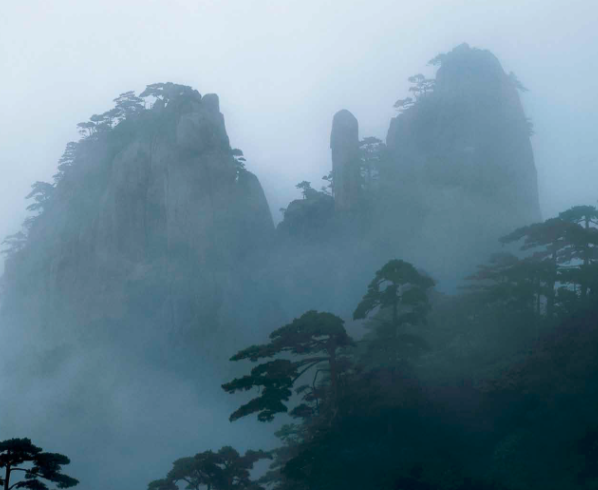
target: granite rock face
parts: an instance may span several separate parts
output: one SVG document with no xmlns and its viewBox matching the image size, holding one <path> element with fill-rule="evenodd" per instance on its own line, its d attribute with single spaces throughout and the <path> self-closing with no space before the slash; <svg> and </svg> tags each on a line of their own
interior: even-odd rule
<svg viewBox="0 0 598 490">
<path fill-rule="evenodd" d="M 402 236 L 405 249 L 419 249 L 426 254 L 412 256 L 415 261 L 431 263 L 430 270 L 444 270 L 448 276 L 458 270 L 468 270 L 471 260 L 482 262 L 495 247 L 497 238 L 517 227 L 541 220 L 536 170 L 530 138 L 531 125 L 522 108 L 515 79 L 505 73 L 496 57 L 490 51 L 471 48 L 464 43 L 441 57 L 433 91 L 424 95 L 391 121 L 387 137 L 393 195 L 389 200 L 395 220 L 386 215 L 385 222 L 395 229 L 395 236 Z M 430 243 L 443 243 L 433 253 L 424 245 Z"/>
<path fill-rule="evenodd" d="M 360 192 L 359 147 L 358 122 L 354 115 L 347 110 L 341 110 L 334 115 L 330 141 L 332 160 L 332 172 L 334 184 L 335 204 L 336 211 L 354 211 L 360 204 L 359 196 Z"/>
<path fill-rule="evenodd" d="M 7 262 L 2 313 L 4 318 L 53 337 L 85 335 L 96 335 L 100 331 L 128 331 L 140 338 L 151 337 L 157 332 L 175 332 L 202 338 L 211 332 L 232 328 L 245 295 L 242 291 L 273 237 L 274 227 L 269 208 L 258 178 L 238 164 L 233 155 L 216 95 L 201 96 L 195 92 L 174 97 L 166 103 L 159 99 L 152 109 L 125 120 L 110 130 L 82 140 L 78 145 L 77 158 L 68 174 L 57 184 L 51 204 L 31 229 L 27 246 Z"/>
<path fill-rule="evenodd" d="M 501 228 L 511 228 L 540 219 L 536 169 L 530 139 L 530 124 L 524 113 L 515 82 L 505 73 L 496 57 L 490 51 L 471 48 L 464 43 L 442 57 L 442 63 L 437 72 L 434 92 L 427 96 L 392 120 L 387 137 L 387 145 L 397 166 L 408 180 L 442 190 L 459 189 L 473 201 L 478 201 L 493 211 L 493 218 L 499 218 Z"/>
</svg>

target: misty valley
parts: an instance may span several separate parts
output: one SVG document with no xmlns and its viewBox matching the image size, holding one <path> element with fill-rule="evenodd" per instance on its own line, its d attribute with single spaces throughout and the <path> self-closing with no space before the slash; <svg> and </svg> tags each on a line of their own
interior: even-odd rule
<svg viewBox="0 0 598 490">
<path fill-rule="evenodd" d="M 0 435 L 0 481 L 5 489 L 98 488 L 165 490 L 527 490 L 598 490 L 598 209 L 586 201 L 548 218 L 542 216 L 531 136 L 535 129 L 520 100 L 527 87 L 489 51 L 462 44 L 430 60 L 435 76 L 412 75 L 407 93 L 399 94 L 385 140 L 361 132 L 358 119 L 347 108 L 330 115 L 330 167 L 320 182 L 301 180 L 277 225 L 251 160 L 229 140 L 218 96 L 171 82 L 149 84 L 142 93 L 121 92 L 113 107 L 78 124 L 80 140 L 68 143 L 51 182 L 36 181 L 27 197 L 29 214 L 22 227 L 3 241 L 5 263 L 1 286 L 3 426 L 11 431 Z"/>
</svg>

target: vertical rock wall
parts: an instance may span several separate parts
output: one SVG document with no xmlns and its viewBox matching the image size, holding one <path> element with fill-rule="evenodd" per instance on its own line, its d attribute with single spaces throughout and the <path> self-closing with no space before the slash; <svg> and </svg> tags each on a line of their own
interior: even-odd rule
<svg viewBox="0 0 598 490">
<path fill-rule="evenodd" d="M 360 185 L 358 121 L 348 110 L 341 110 L 334 115 L 331 134 L 330 145 L 332 157 L 332 167 L 334 186 L 335 207 L 339 211 L 351 211 L 356 210 L 360 203 Z"/>
<path fill-rule="evenodd" d="M 258 179 L 234 160 L 216 94 L 202 96 L 194 92 L 180 95 L 121 123 L 109 131 L 81 141 L 78 158 L 68 175 L 57 185 L 53 202 L 31 231 L 27 247 L 13 258 L 7 268 L 6 291 L 2 309 L 3 317 L 35 331 L 44 331 L 55 340 L 63 336 L 91 335 L 106 329 L 139 337 L 173 333 L 202 337 L 216 331 L 228 331 L 233 339 L 242 313 L 244 300 L 251 304 L 250 293 L 243 291 L 273 238 L 274 228 L 268 205 Z"/>
<path fill-rule="evenodd" d="M 530 123 L 524 113 L 516 86 L 512 78 L 505 73 L 496 57 L 489 51 L 471 48 L 464 43 L 442 57 L 442 63 L 437 73 L 434 93 L 421 98 L 416 104 L 392 120 L 387 137 L 387 144 L 397 167 L 402 173 L 404 179 L 423 186 L 422 191 L 431 194 L 441 193 L 456 189 L 476 207 L 480 203 L 501 231 L 506 230 L 541 219 L 539 204 L 536 169 L 530 139 Z"/>
</svg>

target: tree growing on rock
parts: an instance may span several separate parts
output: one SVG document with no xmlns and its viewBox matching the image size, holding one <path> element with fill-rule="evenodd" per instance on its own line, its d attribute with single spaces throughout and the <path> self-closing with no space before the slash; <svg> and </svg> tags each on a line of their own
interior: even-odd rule
<svg viewBox="0 0 598 490">
<path fill-rule="evenodd" d="M 373 189 L 379 178 L 380 168 L 384 165 L 386 158 L 386 145 L 379 138 L 373 137 L 366 137 L 361 140 L 359 144 L 360 160 L 360 171 L 362 182 L 363 191 L 369 192 Z"/>
<path fill-rule="evenodd" d="M 27 241 L 28 237 L 22 230 L 14 234 L 6 236 L 2 243 L 6 248 L 2 249 L 0 253 L 4 254 L 8 258 L 13 256 L 25 248 Z"/>
<path fill-rule="evenodd" d="M 74 142 L 69 142 L 66 146 L 65 150 L 58 162 L 58 166 L 57 167 L 58 171 L 53 177 L 54 181 L 56 184 L 62 180 L 67 172 L 72 168 L 74 164 L 77 157 L 78 148 L 78 143 Z"/>
<path fill-rule="evenodd" d="M 25 199 L 33 199 L 34 202 L 27 207 L 27 211 L 36 211 L 43 212 L 51 200 L 53 193 L 55 189 L 54 185 L 46 182 L 38 181 L 31 185 L 32 189 Z"/>
<path fill-rule="evenodd" d="M 406 97 L 408 98 L 398 100 L 394 103 L 393 107 L 399 111 L 403 111 L 413 106 L 414 104 L 414 99 L 410 97 Z"/>
<path fill-rule="evenodd" d="M 322 179 L 323 180 L 327 182 L 327 185 L 323 186 L 322 187 L 322 192 L 333 197 L 334 197 L 334 188 L 333 171 L 331 170 L 330 169 L 329 173 L 323 176 Z"/>
<path fill-rule="evenodd" d="M 311 183 L 307 181 L 303 181 L 296 185 L 297 189 L 301 190 L 304 199 L 309 199 L 317 196 L 318 192 L 314 189 L 311 187 Z"/>
<path fill-rule="evenodd" d="M 394 103 L 393 107 L 399 111 L 402 112 L 414 106 L 415 104 L 434 91 L 435 85 L 435 79 L 426 78 L 423 74 L 419 73 L 408 78 L 408 82 L 412 85 L 408 90 L 413 96 L 398 100 Z M 440 55 L 430 62 L 430 64 L 440 64 Z"/>
<path fill-rule="evenodd" d="M 135 95 L 135 91 L 128 91 L 120 94 L 114 101 L 116 103 L 114 115 L 120 120 L 136 115 L 145 110 L 143 99 Z M 107 112 L 106 115 L 110 115 L 111 110 Z"/>
<path fill-rule="evenodd" d="M 421 97 L 424 97 L 433 92 L 435 84 L 435 80 L 427 78 L 421 73 L 415 75 L 408 78 L 408 80 L 412 85 L 409 89 L 410 92 L 414 94 L 415 100 L 419 100 Z"/>
</svg>

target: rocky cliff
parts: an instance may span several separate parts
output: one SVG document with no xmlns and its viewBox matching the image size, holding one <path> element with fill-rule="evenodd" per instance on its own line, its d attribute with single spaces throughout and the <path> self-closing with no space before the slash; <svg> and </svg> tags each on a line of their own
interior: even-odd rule
<svg viewBox="0 0 598 490">
<path fill-rule="evenodd" d="M 183 338 L 205 339 L 208 334 L 224 329 L 234 338 L 233 327 L 251 288 L 253 269 L 273 237 L 274 227 L 264 194 L 257 177 L 245 169 L 239 152 L 231 149 L 216 94 L 201 96 L 196 90 L 172 84 L 155 84 L 146 91 L 147 99 L 156 99 L 151 109 L 144 109 L 142 100 L 130 94 L 113 110 L 79 125 L 86 137 L 68 148 L 55 184 L 42 201 L 41 214 L 29 222 L 27 241 L 7 259 L 2 318 L 53 337 L 80 335 L 90 336 L 127 331 L 138 339 L 149 338 L 159 332 L 181 333 Z"/>
<path fill-rule="evenodd" d="M 439 65 L 432 91 L 428 93 L 419 93 L 416 102 L 392 120 L 387 137 L 387 144 L 392 157 L 404 181 L 429 187 L 430 191 L 445 193 L 457 190 L 477 207 L 481 205 L 498 228 L 505 229 L 540 219 L 536 169 L 530 140 L 531 124 L 524 114 L 518 92 L 522 86 L 513 75 L 507 75 L 496 57 L 488 51 L 472 48 L 464 43 L 447 54 L 437 57 L 433 62 Z"/>
<path fill-rule="evenodd" d="M 281 233 L 311 236 L 310 240 L 321 244 L 325 236 L 334 236 L 338 242 L 332 254 L 337 257 L 353 249 L 361 264 L 379 262 L 374 267 L 393 257 L 401 257 L 419 265 L 440 280 L 441 286 L 451 291 L 464 276 L 496 249 L 498 238 L 517 227 L 541 220 L 535 162 L 530 140 L 532 127 L 524 112 L 518 93 L 523 87 L 513 74 L 507 75 L 493 53 L 463 44 L 447 54 L 438 56 L 432 62 L 439 67 L 434 80 L 418 75 L 410 78 L 412 96 L 397 102 L 398 116 L 391 120 L 386 143 L 370 136 L 359 140 L 358 121 L 352 113 L 344 109 L 334 115 L 331 134 L 331 152 L 334 205 L 322 206 L 327 200 L 322 193 L 313 192 L 303 200 L 291 203 L 279 228 Z M 355 255 L 345 262 L 355 264 Z"/>
<path fill-rule="evenodd" d="M 464 44 L 432 61 L 439 67 L 434 80 L 418 76 L 412 78 L 414 100 L 402 103 L 400 114 L 391 121 L 387 137 L 390 179 L 394 187 L 394 197 L 388 200 L 402 219 L 398 220 L 384 219 L 388 223 L 401 221 L 396 233 L 410 243 L 415 236 L 422 245 L 412 245 L 428 254 L 428 258 L 415 255 L 414 260 L 429 264 L 431 269 L 446 277 L 468 269 L 473 261 L 482 261 L 495 246 L 497 238 L 515 228 L 541 219 L 535 163 L 530 139 L 532 125 L 523 110 L 518 91 L 523 88 L 513 74 L 507 76 L 496 57 L 488 51 L 472 48 Z M 432 250 L 425 245 L 442 244 Z"/>
<path fill-rule="evenodd" d="M 335 209 L 340 212 L 349 211 L 355 211 L 362 204 L 361 193 L 360 159 L 359 150 L 359 131 L 358 122 L 354 115 L 347 110 L 341 110 L 334 115 L 331 132 L 330 143 L 335 199 Z"/>
</svg>

